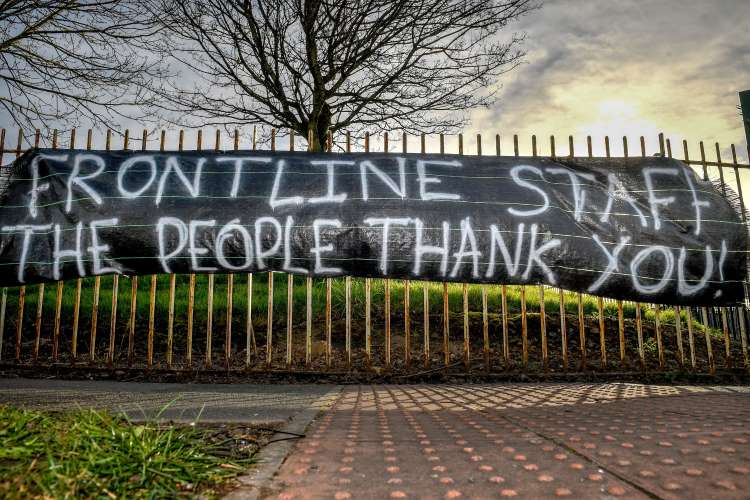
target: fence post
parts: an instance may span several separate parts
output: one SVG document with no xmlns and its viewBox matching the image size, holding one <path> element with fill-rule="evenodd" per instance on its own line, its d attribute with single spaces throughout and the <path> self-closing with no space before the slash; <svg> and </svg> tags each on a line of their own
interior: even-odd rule
<svg viewBox="0 0 750 500">
<path fill-rule="evenodd" d="M 559 288 L 559 299 L 561 344 L 563 363 L 563 370 L 567 372 L 569 362 L 568 357 L 567 342 L 568 344 L 567 335 L 566 312 L 564 289 Z"/>
<path fill-rule="evenodd" d="M 645 361 L 645 356 L 643 338 L 642 322 L 641 311 L 641 304 L 636 301 L 636 325 L 638 345 L 639 355 L 640 364 L 641 370 L 645 370 L 646 366 Z"/>
<path fill-rule="evenodd" d="M 293 362 L 293 297 L 294 275 L 288 272 L 287 277 L 287 315 L 286 320 L 287 324 L 286 339 L 286 366 L 289 371 L 291 369 Z"/>
<path fill-rule="evenodd" d="M 462 290 L 463 314 L 463 325 L 464 343 L 463 347 L 464 355 L 463 353 L 465 370 L 470 371 L 470 350 L 469 327 L 469 315 L 468 292 L 468 283 L 462 283 Z"/>
<path fill-rule="evenodd" d="M 581 369 L 585 371 L 587 368 L 587 354 L 586 345 L 585 322 L 585 318 L 583 305 L 582 294 L 578 292 L 577 296 L 578 306 L 578 316 L 579 336 L 581 356 Z"/>
<path fill-rule="evenodd" d="M 272 271 L 268 271 L 267 276 L 267 323 L 266 354 L 266 369 L 270 368 L 272 364 L 273 348 L 273 344 L 272 340 L 273 336 L 273 320 L 274 298 L 274 276 Z"/>
<path fill-rule="evenodd" d="M 329 370 L 332 365 L 332 278 L 328 277 L 325 281 L 326 289 L 326 309 L 325 320 L 326 342 L 326 366 Z M 388 356 L 387 360 L 387 364 L 389 364 L 390 344 L 388 344 L 387 349 Z"/>
<path fill-rule="evenodd" d="M 404 290 L 404 362 L 406 369 L 410 368 L 411 362 L 410 322 L 410 280 L 403 280 Z"/>
<path fill-rule="evenodd" d="M 2 351 L 3 347 L 6 317 L 7 299 L 7 287 L 2 288 L 0 303 L 0 359 L 2 359 Z M 5 141 L 6 129 L 2 128 L 0 131 L 0 165 L 2 165 L 3 155 L 4 157 Z"/>
<path fill-rule="evenodd" d="M 0 303 L 0 359 L 2 359 L 2 351 L 4 339 L 5 321 L 6 312 L 7 304 L 7 288 L 2 288 Z M 2 149 L 2 145 L 0 145 L 0 149 Z"/>
<path fill-rule="evenodd" d="M 430 317 L 429 312 L 430 308 L 429 293 L 429 286 L 427 282 L 423 282 L 422 288 L 423 290 L 423 365 L 426 370 L 430 365 Z M 421 148 L 420 152 L 425 155 L 426 151 L 426 135 L 422 132 L 420 142 Z"/>
<path fill-rule="evenodd" d="M 15 357 L 16 363 L 20 363 L 21 353 L 21 342 L 23 325 L 26 287 L 22 285 L 19 289 L 18 308 L 17 313 L 16 334 Z M 23 138 L 23 131 L 19 128 L 15 155 L 16 159 L 20 158 Z"/>
<path fill-rule="evenodd" d="M 738 310 L 740 329 L 741 343 L 744 361 L 744 365 L 746 370 L 750 370 L 750 359 L 748 353 L 747 338 L 745 312 L 745 305 L 738 306 Z"/>
<path fill-rule="evenodd" d="M 18 304 L 17 319 L 16 334 L 15 357 L 16 363 L 20 363 L 21 357 L 21 338 L 23 323 L 23 315 L 26 293 L 26 287 L 20 287 L 19 291 Z"/>
<path fill-rule="evenodd" d="M 77 358 L 77 340 L 80 312 L 80 307 L 82 288 L 82 279 L 76 279 L 76 284 L 74 304 L 73 320 L 71 344 L 71 365 L 75 365 Z"/>
<path fill-rule="evenodd" d="M 449 322 L 449 306 L 448 283 L 443 281 L 443 340 L 444 362 L 446 369 L 450 363 L 450 350 L 449 331 L 450 327 Z"/>
<path fill-rule="evenodd" d="M 119 285 L 119 274 L 114 274 L 113 277 L 112 293 L 110 322 L 109 343 L 107 362 L 110 368 L 114 366 L 114 357 L 116 336 L 117 316 Z"/>
<path fill-rule="evenodd" d="M 683 341 L 682 337 L 681 318 L 681 310 L 680 306 L 674 306 L 675 320 L 675 332 L 677 344 L 678 352 L 678 361 L 681 368 L 684 367 L 685 362 L 684 355 Z"/>
<path fill-rule="evenodd" d="M 740 108 L 745 132 L 746 139 L 746 143 L 750 145 L 750 90 L 739 91 Z"/>
<path fill-rule="evenodd" d="M 509 369 L 511 365 L 509 338 L 509 324 L 507 300 L 507 287 L 503 284 L 501 287 L 501 304 L 502 324 L 503 344 L 502 346 L 505 369 Z"/>
<path fill-rule="evenodd" d="M 228 372 L 231 368 L 232 346 L 232 332 L 233 310 L 234 280 L 234 273 L 227 273 L 227 289 L 225 317 L 226 318 L 225 333 L 225 351 L 224 355 L 225 361 L 225 368 Z M 217 153 L 221 150 L 221 140 L 220 131 L 218 128 L 215 133 L 215 149 Z M 239 144 L 239 135 L 237 130 L 235 130 L 234 141 L 234 150 L 237 151 Z M 293 144 L 293 135 L 290 139 L 290 144 Z"/>
<path fill-rule="evenodd" d="M 489 334 L 488 313 L 488 289 L 487 285 L 481 285 L 482 302 L 483 340 L 483 344 L 484 364 L 485 372 L 489 372 L 491 367 Z"/>
<path fill-rule="evenodd" d="M 249 368 L 251 361 L 251 345 L 252 347 L 252 353 L 257 356 L 257 347 L 252 320 L 253 287 L 253 273 L 247 273 L 246 294 L 247 309 L 246 316 L 246 368 Z"/>
<path fill-rule="evenodd" d="M 528 365 L 528 359 L 529 355 L 528 348 L 527 316 L 526 287 L 521 284 L 520 289 L 521 317 L 522 354 L 522 366 L 525 371 Z"/>
<path fill-rule="evenodd" d="M 312 359 L 312 278 L 308 275 L 306 278 L 306 355 L 305 362 L 307 367 L 310 367 Z"/>
<path fill-rule="evenodd" d="M 702 320 L 704 327 L 704 332 L 707 351 L 707 356 L 709 371 L 712 375 L 715 373 L 715 366 L 710 333 L 710 327 L 709 325 L 707 307 L 701 307 Z"/>
<path fill-rule="evenodd" d="M 167 368 L 172 369 L 172 345 L 174 341 L 174 303 L 175 297 L 176 279 L 174 274 L 169 274 L 169 308 L 167 320 Z"/>
<path fill-rule="evenodd" d="M 602 370 L 607 368 L 606 338 L 605 325 L 603 297 L 597 297 L 598 316 L 599 322 L 600 350 L 600 366 Z"/>
<path fill-rule="evenodd" d="M 131 276 L 131 295 L 128 326 L 128 341 L 127 360 L 128 366 L 132 366 L 133 356 L 133 344 L 135 328 L 136 316 L 137 296 L 138 276 Z"/>
<path fill-rule="evenodd" d="M 411 365 L 411 348 L 410 301 L 410 280 L 406 279 L 403 281 L 404 287 L 404 362 L 406 369 L 409 369 Z M 408 136 L 405 131 L 402 134 L 402 154 L 408 154 Z"/>
<path fill-rule="evenodd" d="M 34 361 L 36 362 L 38 358 L 40 345 L 43 313 L 44 294 L 45 288 L 44 282 L 38 285 L 37 306 L 35 321 L 35 340 L 33 356 Z"/>
<path fill-rule="evenodd" d="M 352 285 L 351 276 L 345 276 L 345 344 L 347 363 L 348 368 L 352 368 L 352 351 L 351 338 L 352 329 L 351 287 Z"/>
<path fill-rule="evenodd" d="M 741 211 L 741 215 L 743 222 L 747 222 L 746 219 L 745 206 L 741 180 L 739 170 L 739 166 L 736 149 L 734 144 L 731 145 L 732 158 L 738 197 L 740 202 Z M 748 160 L 750 163 L 750 153 L 748 156 Z"/>
<path fill-rule="evenodd" d="M 383 279 L 384 287 L 384 305 L 385 327 L 385 370 L 391 370 L 391 349 L 392 345 L 391 332 L 391 295 L 390 290 L 391 280 L 387 278 Z M 389 137 L 387 131 L 384 135 L 384 153 L 388 154 L 389 148 Z"/>
<path fill-rule="evenodd" d="M 153 346 L 155 323 L 155 307 L 156 299 L 157 279 L 157 275 L 151 275 L 150 291 L 149 296 L 149 322 L 148 327 L 147 350 L 147 367 L 151 368 L 153 361 Z"/>
<path fill-rule="evenodd" d="M 694 340 L 693 325 L 692 311 L 690 307 L 687 307 L 686 309 L 688 328 L 688 337 L 690 353 L 691 366 L 694 371 L 696 368 L 695 342 Z"/>
<path fill-rule="evenodd" d="M 365 342 L 366 360 L 368 368 L 372 367 L 371 336 L 372 335 L 371 328 L 371 286 L 372 280 L 368 276 L 365 280 Z M 364 148 L 366 153 L 369 152 L 370 146 L 370 133 L 366 131 L 364 139 Z"/>
<path fill-rule="evenodd" d="M 655 318 L 655 332 L 657 345 L 658 357 L 659 368 L 663 370 L 665 366 L 665 359 L 663 347 L 661 328 L 660 316 L 661 310 L 658 304 L 654 304 L 653 307 Z"/>
</svg>

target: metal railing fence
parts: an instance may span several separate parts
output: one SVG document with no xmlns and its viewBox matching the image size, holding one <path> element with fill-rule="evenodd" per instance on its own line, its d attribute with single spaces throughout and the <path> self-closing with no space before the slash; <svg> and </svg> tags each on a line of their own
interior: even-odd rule
<svg viewBox="0 0 750 500">
<path fill-rule="evenodd" d="M 749 369 L 746 307 L 685 308 L 611 300 L 539 285 L 479 285 L 348 277 L 320 279 L 276 272 L 215 275 L 98 276 L 65 282 L 1 289 L 0 294 L 0 364 L 12 366 L 56 366 L 184 370 L 364 372 L 412 373 L 441 368 L 450 371 L 595 371 L 680 370 L 714 373 L 718 368 Z M 750 164 L 740 162 L 734 144 L 730 147 L 732 162 L 722 160 L 722 147 L 715 143 L 715 160 L 708 160 L 703 142 L 699 143 L 699 159 L 691 159 L 687 141 L 683 141 L 681 159 L 706 179 L 711 178 L 738 194 L 744 221 L 743 174 L 750 171 Z M 428 139 L 444 154 L 448 140 L 457 141 L 457 154 L 464 154 L 464 135 L 413 138 L 404 134 L 395 142 L 385 133 L 380 144 L 386 152 L 401 144 L 401 152 L 427 152 Z M 41 131 L 28 135 L 19 130 L 15 148 L 7 148 L 5 128 L 0 133 L 0 155 L 21 155 L 25 141 L 34 146 L 41 146 Z M 646 140 L 642 136 L 634 149 L 623 136 L 621 156 L 647 156 Z M 147 150 L 151 139 L 146 130 L 136 145 L 125 130 L 121 148 Z M 351 135 L 329 138 L 329 144 L 347 152 L 354 149 Z M 658 154 L 673 158 L 673 145 L 660 134 Z M 561 157 L 554 135 L 549 138 L 549 157 Z M 271 129 L 266 144 L 275 151 L 280 134 Z M 477 134 L 474 152 L 480 155 L 490 152 Z M 569 136 L 565 157 L 576 157 L 574 137 Z M 236 131 L 231 138 L 234 150 L 239 150 L 245 139 Z M 537 136 L 531 136 L 531 155 L 540 156 Z M 260 148 L 257 130 L 252 130 L 250 149 Z M 512 135 L 513 155 L 520 156 L 519 136 Z M 494 154 L 501 155 L 501 135 L 494 135 Z M 70 132 L 67 148 L 76 149 L 76 129 Z M 294 150 L 300 140 L 286 133 L 289 150 Z M 113 133 L 107 130 L 103 148 L 112 149 Z M 158 149 L 165 150 L 167 133 L 158 133 Z M 185 149 L 185 133 L 179 130 L 176 148 Z M 586 157 L 593 157 L 592 137 L 586 137 Z M 51 132 L 51 148 L 60 148 L 57 130 Z M 203 132 L 198 130 L 194 149 L 203 149 Z M 93 131 L 87 131 L 85 149 L 93 149 Z M 370 152 L 371 136 L 365 135 L 359 145 Z M 605 157 L 612 157 L 609 137 L 604 138 Z M 222 148 L 221 132 L 216 130 L 214 149 Z M 409 151 L 409 141 L 418 140 L 419 148 Z"/>
</svg>

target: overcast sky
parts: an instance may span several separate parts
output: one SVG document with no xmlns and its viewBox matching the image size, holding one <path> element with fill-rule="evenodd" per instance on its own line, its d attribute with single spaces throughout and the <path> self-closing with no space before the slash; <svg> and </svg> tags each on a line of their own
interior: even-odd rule
<svg viewBox="0 0 750 500">
<path fill-rule="evenodd" d="M 637 152 L 638 136 L 645 135 L 650 155 L 658 150 L 657 133 L 663 132 L 674 141 L 680 153 L 682 138 L 690 141 L 690 156 L 698 157 L 698 140 L 706 141 L 708 155 L 713 159 L 713 142 L 719 141 L 726 156 L 731 143 L 737 144 L 743 162 L 747 155 L 741 119 L 737 107 L 739 90 L 750 89 L 750 0 L 545 0 L 543 8 L 530 14 L 507 29 L 528 33 L 524 47 L 528 54 L 524 65 L 503 78 L 497 106 L 471 112 L 471 123 L 465 132 L 467 136 L 481 131 L 487 144 L 497 132 L 501 134 L 504 153 L 512 153 L 512 134 L 520 134 L 522 154 L 530 154 L 531 134 L 539 136 L 540 154 L 549 154 L 549 135 L 555 134 L 559 152 L 567 153 L 567 135 L 575 135 L 578 154 L 585 152 L 585 135 L 592 135 L 596 154 L 603 154 L 603 136 L 610 135 L 613 155 L 622 155 L 622 135 L 629 136 L 631 151 Z M 120 127 L 139 131 L 143 124 L 122 119 Z M 455 138 L 448 138 L 447 151 L 455 152 Z M 102 147 L 103 133 L 96 133 L 95 147 Z M 467 140 L 466 153 L 475 151 L 472 140 Z M 169 148 L 176 140 L 176 132 L 168 135 Z M 494 148 L 485 146 L 485 152 L 494 153 Z M 46 125 L 66 128 L 65 123 Z"/>
<path fill-rule="evenodd" d="M 510 134 L 519 133 L 529 144 L 532 132 L 544 138 L 544 151 L 548 151 L 549 135 L 554 133 L 567 153 L 567 136 L 573 134 L 582 149 L 587 134 L 594 136 L 595 145 L 602 145 L 604 134 L 612 137 L 614 153 L 620 154 L 623 135 L 629 135 L 632 149 L 640 135 L 646 136 L 650 146 L 655 147 L 657 133 L 662 131 L 674 140 L 690 140 L 692 156 L 698 154 L 697 140 L 710 142 L 719 141 L 725 148 L 732 142 L 745 147 L 744 133 L 738 110 L 738 90 L 750 89 L 750 0 L 546 0 L 543 8 L 524 18 L 516 28 L 527 32 L 527 64 L 505 78 L 498 106 L 472 113 L 472 131 L 508 134 L 504 147 L 512 145 Z"/>
</svg>

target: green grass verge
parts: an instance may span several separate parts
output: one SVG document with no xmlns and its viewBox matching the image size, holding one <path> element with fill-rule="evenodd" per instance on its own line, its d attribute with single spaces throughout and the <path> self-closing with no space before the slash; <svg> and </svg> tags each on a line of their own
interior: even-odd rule
<svg viewBox="0 0 750 500">
<path fill-rule="evenodd" d="M 214 453 L 218 448 L 208 439 L 209 431 L 189 426 L 161 426 L 152 423 L 135 425 L 123 417 L 106 412 L 87 410 L 64 413 L 33 411 L 0 406 L 0 498 L 156 498 L 201 495 L 211 497 L 217 494 L 213 488 L 244 470 L 249 459 L 231 459 Z"/>
<path fill-rule="evenodd" d="M 265 319 L 268 299 L 268 274 L 254 274 L 251 300 L 254 321 L 262 323 Z M 244 323 L 248 300 L 246 274 L 235 275 L 232 298 L 235 320 L 239 327 Z M 136 319 L 140 325 L 148 322 L 150 277 L 144 276 L 138 279 Z M 177 275 L 176 281 L 175 306 L 176 324 L 180 324 L 188 307 L 188 275 Z M 274 273 L 274 306 L 276 319 L 283 320 L 286 309 L 287 285 L 286 275 Z M 157 280 L 156 305 L 156 319 L 166 318 L 169 308 L 169 275 L 159 275 Z M 207 316 L 207 275 L 198 275 L 196 279 L 195 300 L 195 321 L 200 321 Z M 365 309 L 365 279 L 352 279 L 352 311 L 354 319 L 363 319 Z M 99 302 L 100 320 L 108 321 L 112 302 L 112 276 L 102 276 Z M 123 276 L 118 289 L 118 316 L 125 322 L 130 314 L 131 279 Z M 295 276 L 293 283 L 293 307 L 296 318 L 304 317 L 306 306 L 305 277 Z M 343 278 L 334 278 L 332 284 L 333 318 L 344 318 L 345 287 Z M 320 319 L 325 313 L 325 279 L 314 279 L 312 290 L 313 315 Z M 224 311 L 227 303 L 227 275 L 215 275 L 214 311 Z M 391 280 L 392 317 L 399 317 L 402 313 L 405 288 L 402 280 Z M 33 328 L 33 317 L 37 306 L 39 286 L 27 286 L 25 305 L 27 330 Z M 372 315 L 382 314 L 384 305 L 384 279 L 372 279 Z M 75 281 L 65 282 L 62 305 L 62 318 L 72 318 L 75 299 Z M 463 309 L 462 284 L 450 283 L 448 287 L 450 314 L 460 314 Z M 430 282 L 427 287 L 430 308 L 434 313 L 442 312 L 443 284 Z M 93 303 L 93 278 L 83 279 L 81 313 L 83 319 L 90 314 Z M 412 281 L 410 297 L 412 315 L 421 315 L 423 308 L 423 282 Z M 56 284 L 47 284 L 44 288 L 43 307 L 45 319 L 50 320 L 56 305 Z M 509 314 L 521 313 L 521 286 L 506 286 Z M 539 286 L 525 286 L 527 307 L 530 312 L 540 311 Z M 468 295 L 469 311 L 482 311 L 481 286 L 470 285 Z M 500 311 L 501 285 L 487 285 L 490 312 Z M 544 302 L 548 315 L 559 312 L 559 295 L 556 290 L 547 289 Z M 8 322 L 14 327 L 18 296 L 18 289 L 8 289 Z M 578 294 L 564 291 L 566 313 L 576 315 L 578 311 Z M 598 315 L 597 297 L 582 295 L 584 315 Z M 617 316 L 617 305 L 611 301 L 605 301 L 605 315 L 613 317 Z M 668 323 L 675 321 L 672 308 L 663 308 L 662 321 Z M 634 317 L 636 308 L 633 302 L 624 302 L 625 317 Z M 643 320 L 652 321 L 655 312 L 649 307 L 642 305 Z M 224 318 L 219 313 L 214 320 L 220 324 Z"/>
</svg>

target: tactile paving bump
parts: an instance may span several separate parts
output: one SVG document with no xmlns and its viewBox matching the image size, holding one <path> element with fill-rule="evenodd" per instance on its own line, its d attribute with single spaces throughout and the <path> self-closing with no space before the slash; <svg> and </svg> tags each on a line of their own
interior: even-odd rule
<svg viewBox="0 0 750 500">
<path fill-rule="evenodd" d="M 407 498 L 547 498 L 566 497 L 589 498 L 705 498 L 709 496 L 740 498 L 750 497 L 750 392 L 745 388 L 667 387 L 626 384 L 419 386 L 372 386 L 347 388 L 330 411 L 316 421 L 281 469 L 270 498 L 290 499 Z"/>
</svg>

